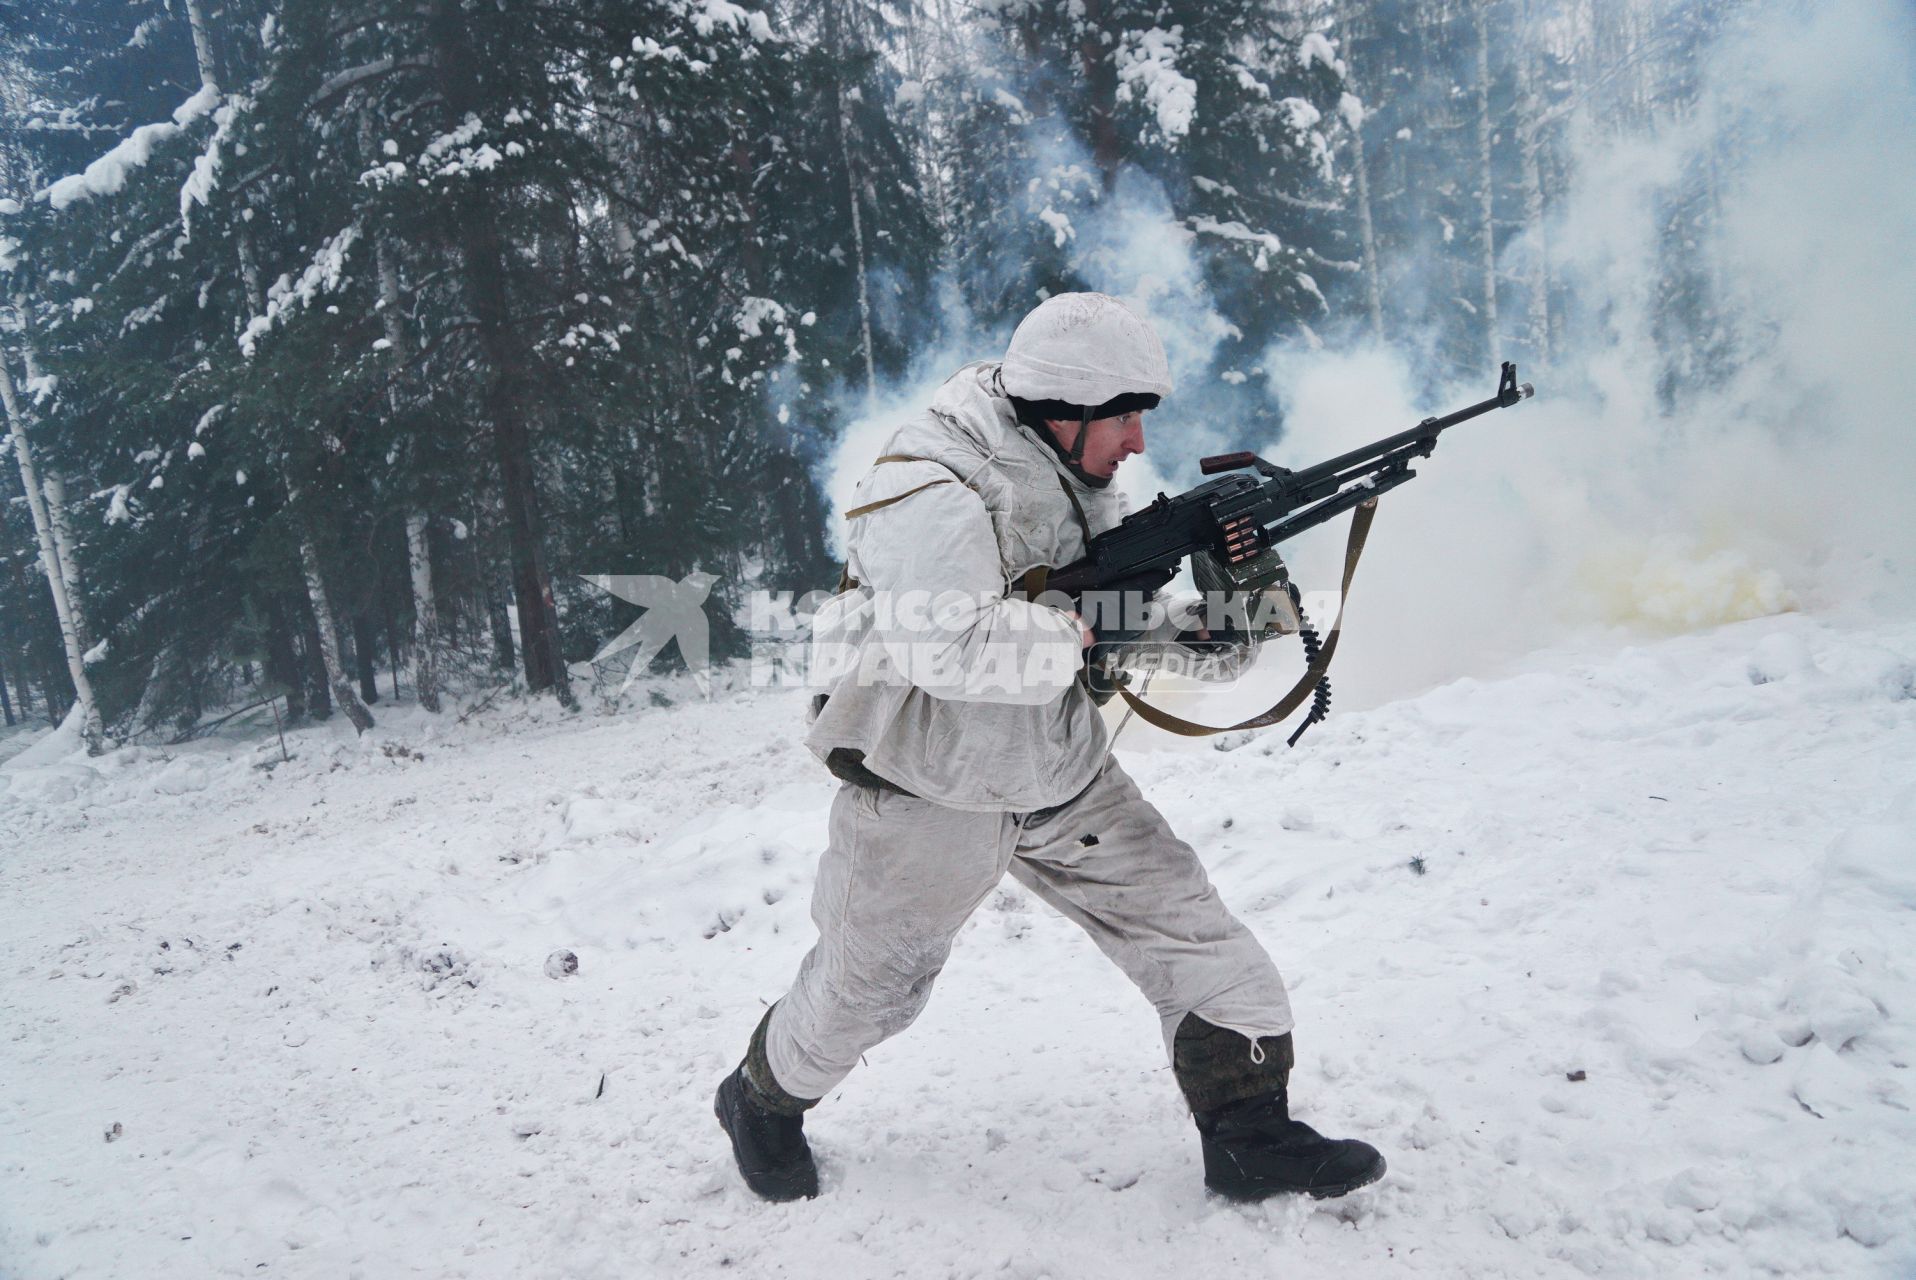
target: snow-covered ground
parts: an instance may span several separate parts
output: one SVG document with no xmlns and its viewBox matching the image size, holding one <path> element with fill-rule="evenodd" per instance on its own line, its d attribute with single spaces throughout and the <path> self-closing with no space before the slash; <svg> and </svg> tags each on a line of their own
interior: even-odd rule
<svg viewBox="0 0 1916 1280">
<path fill-rule="evenodd" d="M 1443 1275 L 1909 1275 L 1916 1266 L 1916 984 L 1916 627 L 1785 615 L 1635 647 L 1555 651 L 1496 681 L 1463 681 L 1318 727 L 1295 752 L 1270 734 L 1230 749 L 1125 749 L 1126 761 L 1287 971 L 1299 1020 L 1298 1111 L 1324 1128 L 1372 1139 L 1392 1162 L 1385 1182 L 1339 1203 L 1210 1201 L 1152 1013 L 1078 932 L 1008 882 L 968 926 L 927 1013 L 811 1115 L 824 1196 L 770 1207 L 744 1191 L 710 1112 L 711 1091 L 811 940 L 807 895 L 833 783 L 800 747 L 801 696 L 775 691 L 596 718 L 519 704 L 456 720 L 389 708 L 364 742 L 342 724 L 299 730 L 283 765 L 269 726 L 180 749 L 128 749 L 91 761 L 35 748 L 0 771 L 0 1276 L 39 1277 L 387 1277 Z M 577 953 L 576 975 L 547 976 L 558 949 Z"/>
</svg>

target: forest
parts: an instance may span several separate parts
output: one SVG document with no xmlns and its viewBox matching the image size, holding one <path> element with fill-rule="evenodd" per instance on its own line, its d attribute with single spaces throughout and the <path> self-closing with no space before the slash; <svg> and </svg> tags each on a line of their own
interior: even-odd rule
<svg viewBox="0 0 1916 1280">
<path fill-rule="evenodd" d="M 446 691 L 502 684 L 575 706 L 592 656 L 638 614 L 584 575 L 710 573 L 717 650 L 741 644 L 727 611 L 749 588 L 809 590 L 836 576 L 823 471 L 849 425 L 942 361 L 993 357 L 1020 315 L 1051 292 L 1093 288 L 1137 298 L 1166 328 L 1186 417 L 1270 416 L 1270 353 L 1391 343 L 1432 387 L 1513 358 L 1541 376 L 1594 310 L 1554 259 L 1551 231 L 1581 144 L 1682 129 L 1699 104 L 1698 53 L 1742 18 L 1733 0 L 826 0 L 745 5 L 723 0 L 9 0 L 0 9 L 0 375 L 12 462 L 0 476 L 0 705 L 7 719 L 77 720 L 89 747 L 188 737 L 232 708 L 274 699 L 291 720 L 342 715 L 362 729 L 395 697 L 436 710 Z M 1726 282 L 1696 245 L 1711 233 L 1742 135 L 1722 121 L 1656 188 L 1648 404 L 1665 412 L 1731 372 Z M 1139 244 L 1172 245 L 1189 270 L 1168 280 L 1139 263 Z"/>
</svg>

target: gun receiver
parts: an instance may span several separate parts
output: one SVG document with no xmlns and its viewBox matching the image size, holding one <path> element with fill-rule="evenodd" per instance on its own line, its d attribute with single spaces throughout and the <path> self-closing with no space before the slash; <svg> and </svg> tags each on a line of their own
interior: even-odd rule
<svg viewBox="0 0 1916 1280">
<path fill-rule="evenodd" d="M 1431 455 L 1443 431 L 1491 411 L 1512 406 L 1535 394 L 1531 384 L 1517 382 L 1515 363 L 1504 362 L 1496 395 L 1441 417 L 1428 417 L 1412 428 L 1300 470 L 1283 469 L 1246 450 L 1202 458 L 1200 471 L 1214 477 L 1175 497 L 1160 493 L 1154 501 L 1092 540 L 1086 556 L 1049 574 L 1045 588 L 1074 597 L 1091 590 L 1154 591 L 1172 579 L 1185 557 L 1209 551 L 1235 590 L 1252 591 L 1289 581 L 1275 547 L 1414 478 L 1413 460 Z"/>
</svg>

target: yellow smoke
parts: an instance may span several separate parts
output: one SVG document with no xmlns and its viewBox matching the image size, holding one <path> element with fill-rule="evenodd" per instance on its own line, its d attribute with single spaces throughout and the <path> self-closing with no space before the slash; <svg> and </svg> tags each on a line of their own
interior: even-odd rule
<svg viewBox="0 0 1916 1280">
<path fill-rule="evenodd" d="M 1634 546 L 1615 546 L 1587 555 L 1579 568 L 1578 579 L 1605 622 L 1670 634 L 1691 631 L 1794 610 L 1799 604 L 1778 571 L 1753 561 L 1744 550 L 1720 542 L 1700 543 L 1661 536 Z"/>
</svg>

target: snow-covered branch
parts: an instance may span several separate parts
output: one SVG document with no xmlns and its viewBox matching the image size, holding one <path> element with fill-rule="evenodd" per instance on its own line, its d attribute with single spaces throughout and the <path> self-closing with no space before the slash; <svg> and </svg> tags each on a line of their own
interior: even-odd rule
<svg viewBox="0 0 1916 1280">
<path fill-rule="evenodd" d="M 321 293 L 335 290 L 343 283 L 347 254 L 361 234 L 357 223 L 348 226 L 324 243 L 295 281 L 284 275 L 268 290 L 264 312 L 250 321 L 237 340 L 242 350 L 249 359 L 255 356 L 258 340 L 269 332 L 289 313 L 307 306 Z"/>
<path fill-rule="evenodd" d="M 80 173 L 59 179 L 37 195 L 58 212 L 82 200 L 115 194 L 124 188 L 130 172 L 150 162 L 156 147 L 180 135 L 186 127 L 214 110 L 221 100 L 218 90 L 211 85 L 203 87 L 174 111 L 172 123 L 162 122 L 141 126 Z"/>
</svg>

